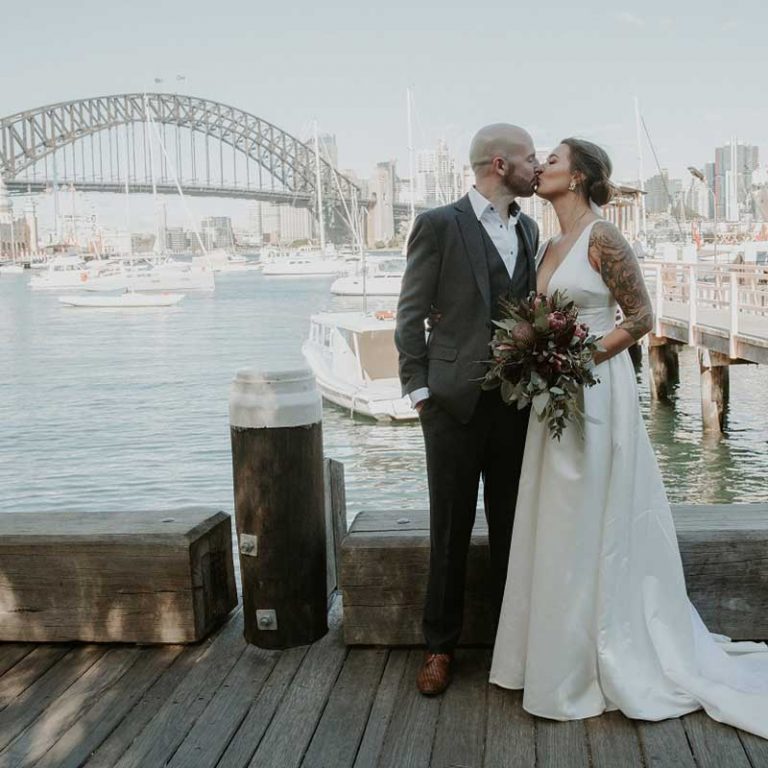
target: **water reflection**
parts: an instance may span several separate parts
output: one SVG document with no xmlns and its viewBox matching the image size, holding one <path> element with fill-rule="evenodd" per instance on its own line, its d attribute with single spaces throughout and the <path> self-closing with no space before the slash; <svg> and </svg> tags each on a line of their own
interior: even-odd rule
<svg viewBox="0 0 768 768">
<path fill-rule="evenodd" d="M 154 509 L 186 504 L 204 504 L 232 511 L 232 494 L 227 402 L 230 381 L 239 368 L 275 369 L 304 365 L 299 349 L 308 331 L 308 315 L 319 310 L 359 310 L 361 299 L 329 295 L 330 280 L 270 279 L 250 272 L 220 278 L 215 295 L 190 295 L 177 308 L 160 312 L 127 313 L 63 309 L 54 296 L 27 291 L 25 278 L 0 280 L 0 511 Z M 768 460 L 768 413 L 763 405 L 768 369 L 742 365 L 731 369 L 731 406 L 728 435 L 720 440 L 707 438 L 701 430 L 697 355 L 685 348 L 680 354 L 681 384 L 671 405 L 649 401 L 646 358 L 639 380 L 641 406 L 671 500 L 687 502 L 757 501 L 766 499 L 765 470 Z M 366 507 L 411 509 L 427 507 L 426 473 L 421 431 L 417 424 L 383 425 L 355 419 L 336 407 L 324 408 L 325 452 L 345 464 L 350 515 Z M 371 299 L 369 310 L 392 308 L 393 299 Z"/>
</svg>

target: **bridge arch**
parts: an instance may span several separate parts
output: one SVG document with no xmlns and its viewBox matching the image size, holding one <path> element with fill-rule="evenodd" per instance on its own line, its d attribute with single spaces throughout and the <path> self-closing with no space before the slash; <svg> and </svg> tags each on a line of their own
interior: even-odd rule
<svg viewBox="0 0 768 768">
<path fill-rule="evenodd" d="M 0 119 L 0 173 L 6 182 L 18 181 L 21 174 L 57 151 L 108 129 L 152 120 L 159 125 L 173 125 L 203 135 L 230 147 L 255 162 L 281 184 L 286 191 L 307 200 L 316 194 L 316 169 L 314 150 L 296 137 L 273 124 L 246 111 L 208 99 L 169 93 L 131 93 L 66 101 L 25 111 Z M 337 172 L 325 158 L 320 159 L 320 175 L 323 194 L 330 204 L 361 197 L 359 187 L 347 177 Z"/>
</svg>

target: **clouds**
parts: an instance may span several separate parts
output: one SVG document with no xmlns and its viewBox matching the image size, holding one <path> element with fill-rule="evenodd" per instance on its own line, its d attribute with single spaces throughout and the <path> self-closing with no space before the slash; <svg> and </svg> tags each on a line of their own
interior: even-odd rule
<svg viewBox="0 0 768 768">
<path fill-rule="evenodd" d="M 630 27 L 641 28 L 646 26 L 646 21 L 642 18 L 629 12 L 624 12 L 617 14 L 617 20 L 622 23 Z"/>
</svg>

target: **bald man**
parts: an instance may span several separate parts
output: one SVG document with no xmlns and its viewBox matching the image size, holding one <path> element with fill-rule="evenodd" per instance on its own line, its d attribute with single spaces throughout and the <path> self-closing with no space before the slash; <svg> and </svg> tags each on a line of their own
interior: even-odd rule
<svg viewBox="0 0 768 768">
<path fill-rule="evenodd" d="M 470 157 L 476 185 L 458 202 L 422 213 L 414 223 L 407 247 L 407 265 L 399 298 L 395 339 L 399 353 L 401 386 L 418 411 L 425 442 L 430 503 L 430 564 L 423 620 L 426 654 L 417 678 L 418 689 L 427 696 L 442 693 L 450 684 L 453 653 L 462 631 L 466 562 L 475 517 L 480 477 L 484 480 L 484 506 L 488 523 L 491 564 L 491 605 L 497 619 L 504 589 L 528 412 L 503 404 L 498 391 L 483 392 L 480 387 L 494 326 L 491 321 L 500 317 L 499 299 L 525 297 L 536 286 L 534 258 L 539 244 L 537 223 L 521 212 L 515 198 L 532 196 L 540 170 L 531 136 L 518 126 L 501 123 L 483 127 L 471 142 Z M 429 331 L 425 340 L 425 321 L 429 318 Z"/>
</svg>

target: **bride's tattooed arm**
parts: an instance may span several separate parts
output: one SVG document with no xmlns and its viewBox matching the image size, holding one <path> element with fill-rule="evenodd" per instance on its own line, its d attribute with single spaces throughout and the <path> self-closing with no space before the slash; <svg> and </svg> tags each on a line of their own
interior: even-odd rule
<svg viewBox="0 0 768 768">
<path fill-rule="evenodd" d="M 653 314 L 652 305 L 638 261 L 630 245 L 615 226 L 608 222 L 598 222 L 593 227 L 590 238 L 589 255 L 593 267 L 598 268 L 601 276 L 622 310 L 625 319 L 616 327 L 625 331 L 631 336 L 633 341 L 637 341 L 653 328 Z"/>
</svg>

